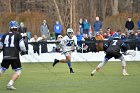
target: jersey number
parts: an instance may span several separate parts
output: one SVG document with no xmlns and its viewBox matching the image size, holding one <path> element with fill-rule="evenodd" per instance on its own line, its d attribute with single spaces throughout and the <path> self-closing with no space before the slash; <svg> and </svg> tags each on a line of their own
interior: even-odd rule
<svg viewBox="0 0 140 93">
<path fill-rule="evenodd" d="M 116 45 L 116 44 L 118 40 L 113 40 L 113 44 L 111 45 Z"/>
<path fill-rule="evenodd" d="M 66 46 L 71 46 L 75 43 L 74 42 L 73 40 L 68 40 L 70 41 L 66 41 L 68 42 Z"/>
<path fill-rule="evenodd" d="M 12 35 L 11 37 L 8 35 L 5 37 L 4 43 L 6 45 L 6 47 L 14 47 L 14 35 Z M 11 43 L 9 44 L 9 43 Z M 10 39 L 9 39 L 10 38 Z M 9 41 L 10 40 L 10 41 Z"/>
</svg>

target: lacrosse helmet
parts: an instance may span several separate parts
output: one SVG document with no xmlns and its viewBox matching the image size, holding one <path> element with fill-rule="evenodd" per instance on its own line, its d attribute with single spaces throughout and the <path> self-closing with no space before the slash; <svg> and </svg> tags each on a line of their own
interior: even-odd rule
<svg viewBox="0 0 140 93">
<path fill-rule="evenodd" d="M 69 37 L 73 36 L 74 31 L 73 30 L 72 28 L 68 28 L 67 31 L 67 36 Z"/>
<path fill-rule="evenodd" d="M 10 21 L 9 23 L 9 27 L 10 29 L 17 28 L 19 27 L 17 26 L 19 26 L 17 21 Z"/>
</svg>

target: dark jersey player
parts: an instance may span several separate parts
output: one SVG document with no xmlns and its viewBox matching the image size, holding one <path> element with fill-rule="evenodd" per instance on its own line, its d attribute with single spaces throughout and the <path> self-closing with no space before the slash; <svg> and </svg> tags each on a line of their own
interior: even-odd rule
<svg viewBox="0 0 140 93">
<path fill-rule="evenodd" d="M 12 21 L 9 23 L 10 31 L 8 33 L 4 34 L 1 40 L 0 44 L 0 48 L 3 52 L 3 58 L 0 69 L 0 77 L 1 75 L 1 74 L 5 72 L 9 67 L 11 64 L 12 69 L 16 72 L 12 75 L 11 79 L 7 85 L 7 89 L 13 90 L 16 89 L 13 85 L 15 81 L 20 76 L 21 72 L 21 64 L 19 56 L 19 52 L 21 51 L 23 55 L 24 52 L 26 52 L 26 50 L 24 42 L 22 38 L 22 37 L 18 31 L 17 33 L 18 23 L 16 21 Z"/>
<path fill-rule="evenodd" d="M 91 73 L 91 77 L 92 76 L 104 66 L 108 61 L 110 59 L 113 57 L 116 59 L 120 59 L 122 64 L 122 73 L 124 76 L 129 75 L 126 70 L 126 62 L 123 56 L 120 52 L 120 51 L 122 48 L 125 52 L 127 49 L 126 44 L 125 43 L 121 41 L 119 37 L 120 37 L 118 33 L 116 33 L 113 35 L 114 39 L 109 41 L 107 45 L 106 44 L 107 48 L 105 50 L 106 54 L 103 61 L 101 62 L 100 63 Z"/>
</svg>

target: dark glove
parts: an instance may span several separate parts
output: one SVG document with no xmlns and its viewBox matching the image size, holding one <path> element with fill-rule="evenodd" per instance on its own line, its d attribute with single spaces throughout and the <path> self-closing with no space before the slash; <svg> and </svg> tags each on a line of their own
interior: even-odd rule
<svg viewBox="0 0 140 93">
<path fill-rule="evenodd" d="M 21 51 L 20 53 L 21 57 L 22 55 L 26 55 L 28 53 L 25 51 Z"/>
</svg>

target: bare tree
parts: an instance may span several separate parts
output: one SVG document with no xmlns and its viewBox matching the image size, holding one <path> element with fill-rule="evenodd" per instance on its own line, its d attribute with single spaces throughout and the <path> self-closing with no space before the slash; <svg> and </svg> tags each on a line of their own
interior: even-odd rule
<svg viewBox="0 0 140 93">
<path fill-rule="evenodd" d="M 118 0 L 111 0 L 112 13 L 112 15 L 116 15 L 119 14 L 118 7 Z"/>
</svg>

